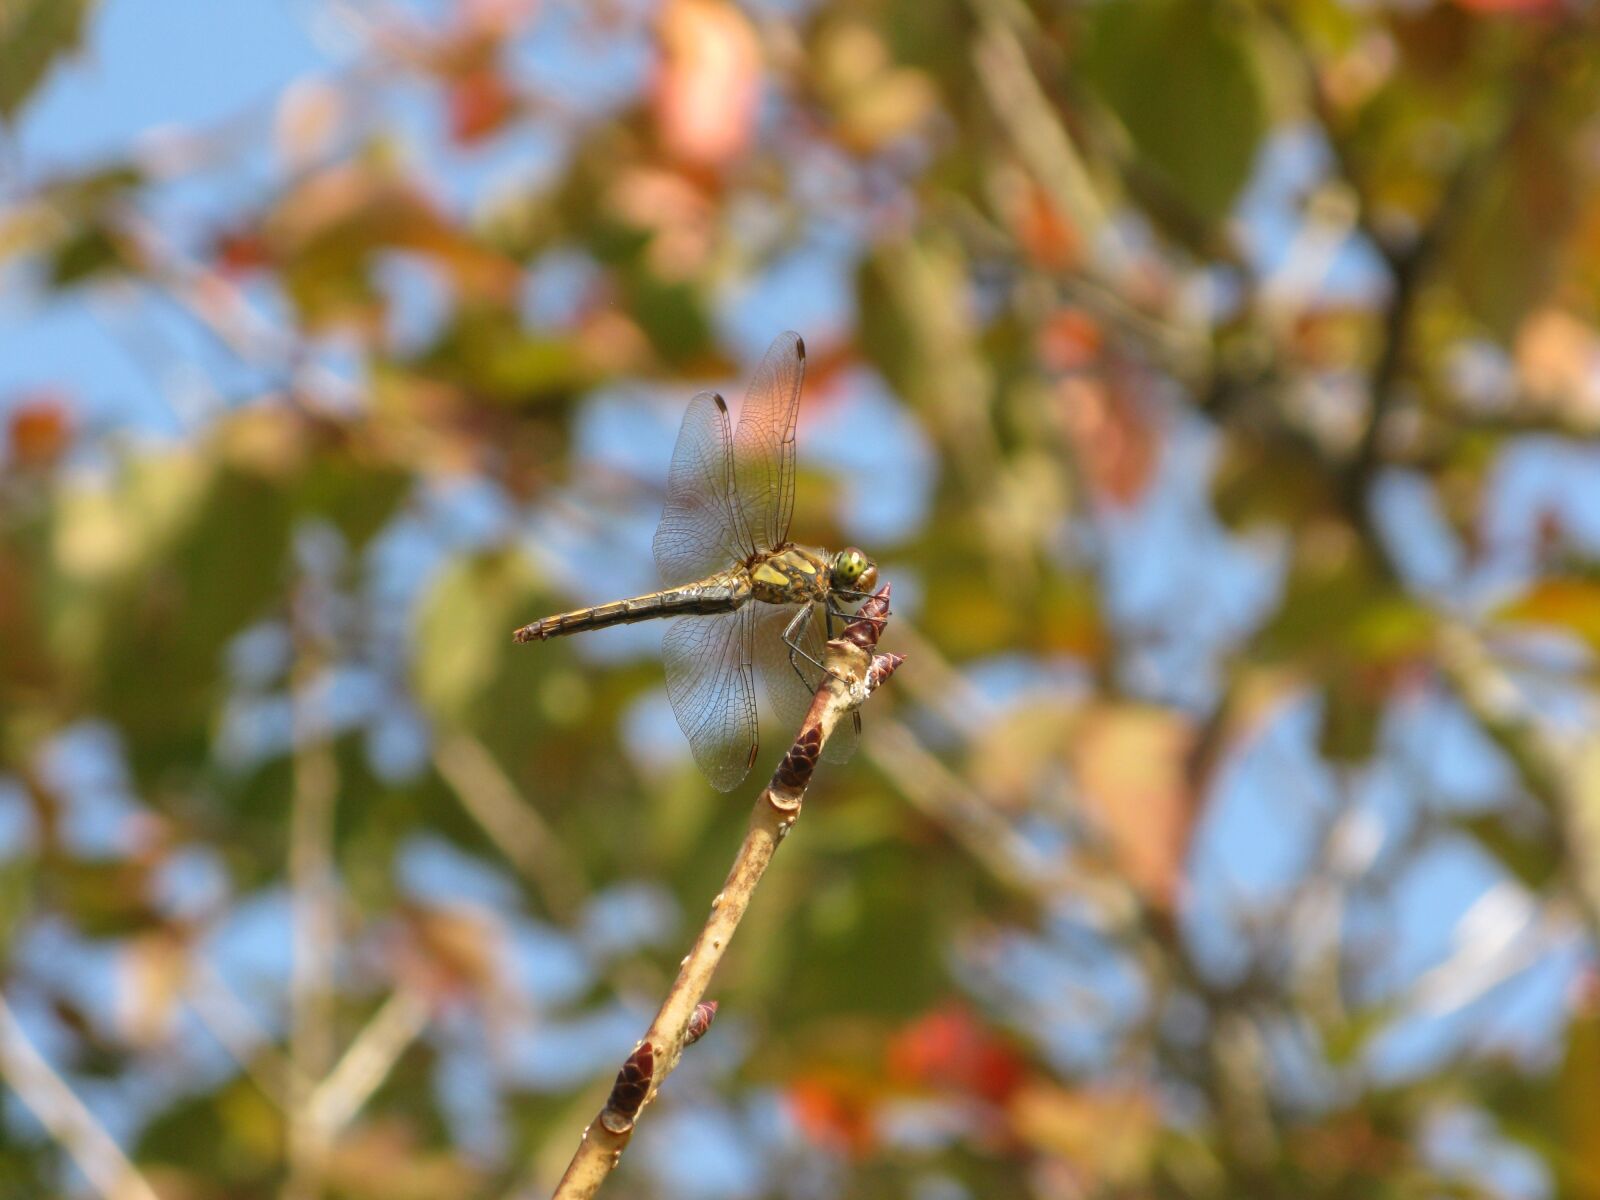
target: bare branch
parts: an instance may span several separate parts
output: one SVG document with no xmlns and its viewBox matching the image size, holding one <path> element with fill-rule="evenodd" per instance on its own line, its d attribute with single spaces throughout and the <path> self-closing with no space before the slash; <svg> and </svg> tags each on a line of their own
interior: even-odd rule
<svg viewBox="0 0 1600 1200">
<path fill-rule="evenodd" d="M 0 1073 L 19 1099 L 65 1149 L 103 1200 L 160 1200 L 157 1192 L 127 1157 L 111 1135 L 27 1037 L 13 1010 L 0 994 Z"/>
<path fill-rule="evenodd" d="M 288 1120 L 289 1180 L 284 1194 L 292 1200 L 307 1200 L 318 1195 L 327 1142 L 312 1114 L 311 1087 L 328 1072 L 334 1053 L 332 977 L 337 936 L 334 887 L 333 826 L 339 778 L 331 746 L 319 741 L 296 752 L 290 819 L 289 871 L 292 896 L 292 952 L 289 1048 L 295 1071 Z"/>
<path fill-rule="evenodd" d="M 439 737 L 434 753 L 434 765 L 468 812 L 507 858 L 538 890 L 548 909 L 558 917 L 572 914 L 588 890 L 580 872 L 540 814 L 520 794 L 482 742 L 464 733 L 444 733 Z"/>
<path fill-rule="evenodd" d="M 235 1061 L 280 1109 L 288 1111 L 294 1094 L 294 1067 L 216 968 L 202 955 L 196 954 L 191 962 L 185 998 L 191 1011 Z"/>
<path fill-rule="evenodd" d="M 430 1010 L 428 1002 L 415 988 L 402 986 L 394 992 L 362 1030 L 331 1073 L 314 1089 L 308 1102 L 309 1119 L 321 1141 L 330 1142 L 353 1119 L 392 1070 L 404 1052 L 426 1028 Z"/>
<path fill-rule="evenodd" d="M 828 737 L 901 663 L 902 655 L 874 653 L 886 617 L 890 590 L 887 584 L 867 603 L 841 637 L 828 643 L 826 665 L 831 673 L 819 687 L 790 749 L 755 802 L 748 831 L 721 891 L 712 900 L 710 914 L 648 1030 L 623 1065 L 609 1100 L 587 1130 L 554 1195 L 555 1200 L 584 1200 L 595 1195 L 628 1144 L 639 1114 L 676 1065 L 685 1046 L 702 1034 L 715 1007 L 702 1004 L 703 995 L 774 854 L 798 818 L 809 781 Z"/>
</svg>

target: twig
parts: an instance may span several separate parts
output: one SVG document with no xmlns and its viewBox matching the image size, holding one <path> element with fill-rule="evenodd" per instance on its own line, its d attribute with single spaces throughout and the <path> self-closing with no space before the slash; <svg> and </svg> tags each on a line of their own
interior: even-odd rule
<svg viewBox="0 0 1600 1200">
<path fill-rule="evenodd" d="M 548 909 L 556 916 L 570 916 L 588 891 L 584 879 L 538 811 L 526 802 L 481 741 L 462 733 L 442 733 L 434 750 L 434 765 L 469 813 L 512 864 L 537 888 Z"/>
<path fill-rule="evenodd" d="M 407 1049 L 427 1026 L 430 1010 L 427 999 L 413 987 L 401 986 L 388 998 L 355 1039 L 332 1072 L 312 1092 L 308 1102 L 309 1118 L 320 1139 L 330 1143 L 366 1103 Z"/>
<path fill-rule="evenodd" d="M 1383 463 L 1382 430 L 1401 390 L 1419 311 L 1419 299 L 1479 189 L 1530 118 L 1538 111 L 1549 89 L 1550 75 L 1541 65 L 1543 53 L 1533 54 L 1507 94 L 1511 99 L 1500 125 L 1487 139 L 1463 153 L 1446 180 L 1432 214 L 1409 245 L 1399 245 L 1385 234 L 1369 181 L 1342 133 L 1340 117 L 1324 86 L 1315 57 L 1286 8 L 1275 4 L 1265 7 L 1267 19 L 1278 29 L 1303 72 L 1308 106 L 1316 119 L 1343 179 L 1357 197 L 1356 224 L 1364 238 L 1389 266 L 1393 288 L 1382 322 L 1382 341 L 1368 377 L 1369 418 L 1339 478 L 1344 506 L 1359 529 L 1368 529 L 1364 495 L 1373 474 Z M 1547 36 L 1551 45 L 1566 31 L 1563 23 L 1555 23 Z"/>
<path fill-rule="evenodd" d="M 1600 753 L 1591 739 L 1570 747 L 1551 735 L 1539 722 L 1537 710 L 1512 677 L 1500 667 L 1477 633 L 1463 622 L 1449 622 L 1439 632 L 1435 655 L 1443 680 L 1481 728 L 1510 759 L 1530 796 L 1550 813 L 1562 831 L 1562 865 L 1566 879 L 1592 935 L 1600 935 L 1600 820 L 1596 819 L 1595 793 L 1600 792 Z"/>
<path fill-rule="evenodd" d="M 1127 267 L 1117 244 L 1101 245 L 1108 223 L 1107 212 L 1086 166 L 1035 77 L 1019 38 L 1006 22 L 984 7 L 978 11 L 980 30 L 971 50 L 976 74 L 993 110 L 1005 125 L 1021 156 L 1063 212 L 1084 234 L 1087 242 L 1096 250 L 1107 255 L 1109 274 L 1116 279 Z"/>
<path fill-rule="evenodd" d="M 312 1083 L 326 1075 L 334 1054 L 332 976 L 337 934 L 334 909 L 333 826 L 338 779 L 332 748 L 323 740 L 296 751 L 290 819 L 289 871 L 292 894 L 292 951 L 289 1048 L 295 1070 L 288 1121 L 289 1180 L 284 1194 L 294 1200 L 318 1196 L 327 1142 L 314 1118 L 310 1102 Z M 317 738 L 316 732 L 301 730 L 303 736 Z"/>
<path fill-rule="evenodd" d="M 198 954 L 191 960 L 185 997 L 192 1012 L 224 1049 L 279 1109 L 287 1111 L 295 1094 L 294 1067 L 220 973 L 203 955 Z"/>
<path fill-rule="evenodd" d="M 90 1110 L 29 1040 L 12 1009 L 0 993 L 0 1072 L 16 1095 L 65 1149 L 103 1200 L 160 1200 L 157 1193 Z"/>
<path fill-rule="evenodd" d="M 713 898 L 710 914 L 643 1039 L 625 1061 L 608 1102 L 590 1125 L 554 1194 L 554 1200 L 584 1200 L 595 1195 L 628 1144 L 639 1114 L 677 1064 L 684 1048 L 702 1033 L 715 1006 L 702 1007 L 702 997 L 777 848 L 798 818 L 806 790 L 825 743 L 841 719 L 845 719 L 899 666 L 903 656 L 874 652 L 887 616 L 890 588 L 887 584 L 866 603 L 841 637 L 829 642 L 825 662 L 831 674 L 821 685 L 791 747 L 756 800 L 747 833 L 721 891 Z"/>
<path fill-rule="evenodd" d="M 872 761 L 895 785 L 903 797 L 924 816 L 938 825 L 999 883 L 1009 892 L 1040 902 L 1056 892 L 1066 880 L 1061 865 L 1044 857 L 1016 832 L 997 809 L 927 749 L 910 729 L 896 720 L 876 721 L 866 749 Z"/>
</svg>

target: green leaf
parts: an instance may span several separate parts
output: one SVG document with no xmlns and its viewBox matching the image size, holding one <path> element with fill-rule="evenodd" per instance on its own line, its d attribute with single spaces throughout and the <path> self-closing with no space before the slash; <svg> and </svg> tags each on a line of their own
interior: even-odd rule
<svg viewBox="0 0 1600 1200">
<path fill-rule="evenodd" d="M 1570 134 L 1547 120 L 1528 123 L 1494 164 L 1465 220 L 1452 257 L 1453 279 L 1469 312 L 1503 340 L 1509 340 L 1530 310 L 1551 293 L 1560 276 L 1565 250 L 1565 235 L 1581 211 L 1582 188 L 1570 160 Z"/>
<path fill-rule="evenodd" d="M 1215 221 L 1225 216 L 1248 177 L 1267 121 L 1260 80 L 1248 49 L 1222 6 L 1203 0 L 1115 0 L 1093 6 L 1080 65 L 1085 77 L 1122 123 L 1142 159 L 1201 217 Z"/>
<path fill-rule="evenodd" d="M 445 569 L 434 583 L 420 611 L 414 662 L 414 680 L 418 698 L 433 715 L 448 719 L 461 719 L 503 670 L 512 647 L 510 635 L 534 586 L 533 572 L 525 559 L 514 553 L 495 553 L 460 559 Z"/>
<path fill-rule="evenodd" d="M 96 224 L 80 229 L 56 247 L 49 263 L 49 282 L 53 287 L 64 288 L 115 271 L 122 264 L 122 256 L 114 240 L 103 226 Z"/>
<path fill-rule="evenodd" d="M 1369 761 L 1376 749 L 1382 715 L 1383 695 L 1381 684 L 1369 677 L 1370 673 L 1357 670 L 1340 670 L 1332 673 L 1325 695 L 1318 747 L 1322 755 L 1332 762 L 1349 764 Z"/>
<path fill-rule="evenodd" d="M 45 77 L 59 56 L 76 48 L 81 39 L 84 21 L 95 0 L 7 0 L 0 7 L 0 119 L 11 119 Z"/>
<path fill-rule="evenodd" d="M 1458 818 L 1454 823 L 1469 834 L 1522 883 L 1533 889 L 1542 891 L 1556 880 L 1561 864 L 1561 857 L 1555 836 L 1549 829 L 1524 829 L 1515 818 L 1520 814 L 1490 812 Z"/>
<path fill-rule="evenodd" d="M 500 306 L 472 304 L 463 307 L 438 339 L 414 365 L 422 375 L 454 384 L 473 394 L 520 408 L 569 402 L 572 396 L 595 382 L 596 375 L 572 340 L 559 336 L 546 336 L 525 330 L 516 314 Z"/>
</svg>

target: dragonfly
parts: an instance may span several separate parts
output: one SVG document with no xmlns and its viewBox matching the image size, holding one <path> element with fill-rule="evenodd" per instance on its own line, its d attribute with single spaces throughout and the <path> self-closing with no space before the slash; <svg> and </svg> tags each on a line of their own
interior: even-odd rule
<svg viewBox="0 0 1600 1200">
<path fill-rule="evenodd" d="M 805 347 L 800 335 L 787 331 L 774 340 L 752 378 L 734 431 L 724 397 L 708 390 L 694 396 L 685 413 L 669 466 L 663 514 L 653 539 L 653 553 L 663 587 L 658 591 L 544 617 L 514 631 L 517 643 L 532 643 L 620 624 L 675 617 L 662 637 L 667 696 L 697 764 L 714 787 L 726 792 L 740 784 L 754 763 L 759 746 L 755 677 L 759 670 L 769 703 L 781 720 L 798 724 L 824 676 L 824 643 L 877 584 L 877 565 L 855 546 L 831 553 L 788 540 L 795 495 L 795 434 L 805 367 Z M 859 725 L 839 729 L 826 745 L 824 759 L 847 760 L 859 734 Z"/>
</svg>

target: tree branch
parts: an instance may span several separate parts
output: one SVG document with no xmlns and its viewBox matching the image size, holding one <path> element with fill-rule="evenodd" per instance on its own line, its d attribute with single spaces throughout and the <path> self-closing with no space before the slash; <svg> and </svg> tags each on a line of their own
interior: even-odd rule
<svg viewBox="0 0 1600 1200">
<path fill-rule="evenodd" d="M 904 661 L 900 655 L 874 652 L 887 617 L 890 588 L 887 583 L 864 606 L 840 637 L 829 642 L 825 662 L 831 674 L 819 687 L 791 747 L 756 800 L 747 833 L 721 891 L 712 900 L 710 914 L 643 1039 L 625 1061 L 607 1103 L 587 1129 L 554 1195 L 554 1200 L 584 1200 L 595 1195 L 630 1140 L 640 1111 L 655 1095 L 686 1047 L 704 1031 L 715 1005 L 702 1005 L 703 995 L 776 850 L 795 823 L 817 761 L 830 734 Z"/>
<path fill-rule="evenodd" d="M 311 1102 L 314 1084 L 328 1073 L 334 1054 L 334 965 L 338 940 L 335 865 L 333 859 L 334 825 L 339 781 L 333 749 L 326 741 L 315 740 L 296 749 L 290 807 L 289 869 L 292 916 L 292 951 L 289 1006 L 289 1053 L 293 1067 L 287 1135 L 289 1176 L 284 1195 L 295 1200 L 311 1200 L 319 1195 L 327 1141 L 313 1117 Z M 320 733 L 309 728 L 302 709 L 296 709 L 297 732 L 302 739 L 320 739 Z"/>
<path fill-rule="evenodd" d="M 464 807 L 506 857 L 538 891 L 547 908 L 558 917 L 571 917 L 588 893 L 582 873 L 538 811 L 525 800 L 482 742 L 463 732 L 443 732 L 436 741 L 433 764 Z"/>
<path fill-rule="evenodd" d="M 106 1200 L 159 1200 L 156 1192 L 90 1110 L 28 1038 L 4 996 L 0 994 L 0 1073 L 19 1099 L 67 1151 L 97 1193 Z"/>
</svg>

